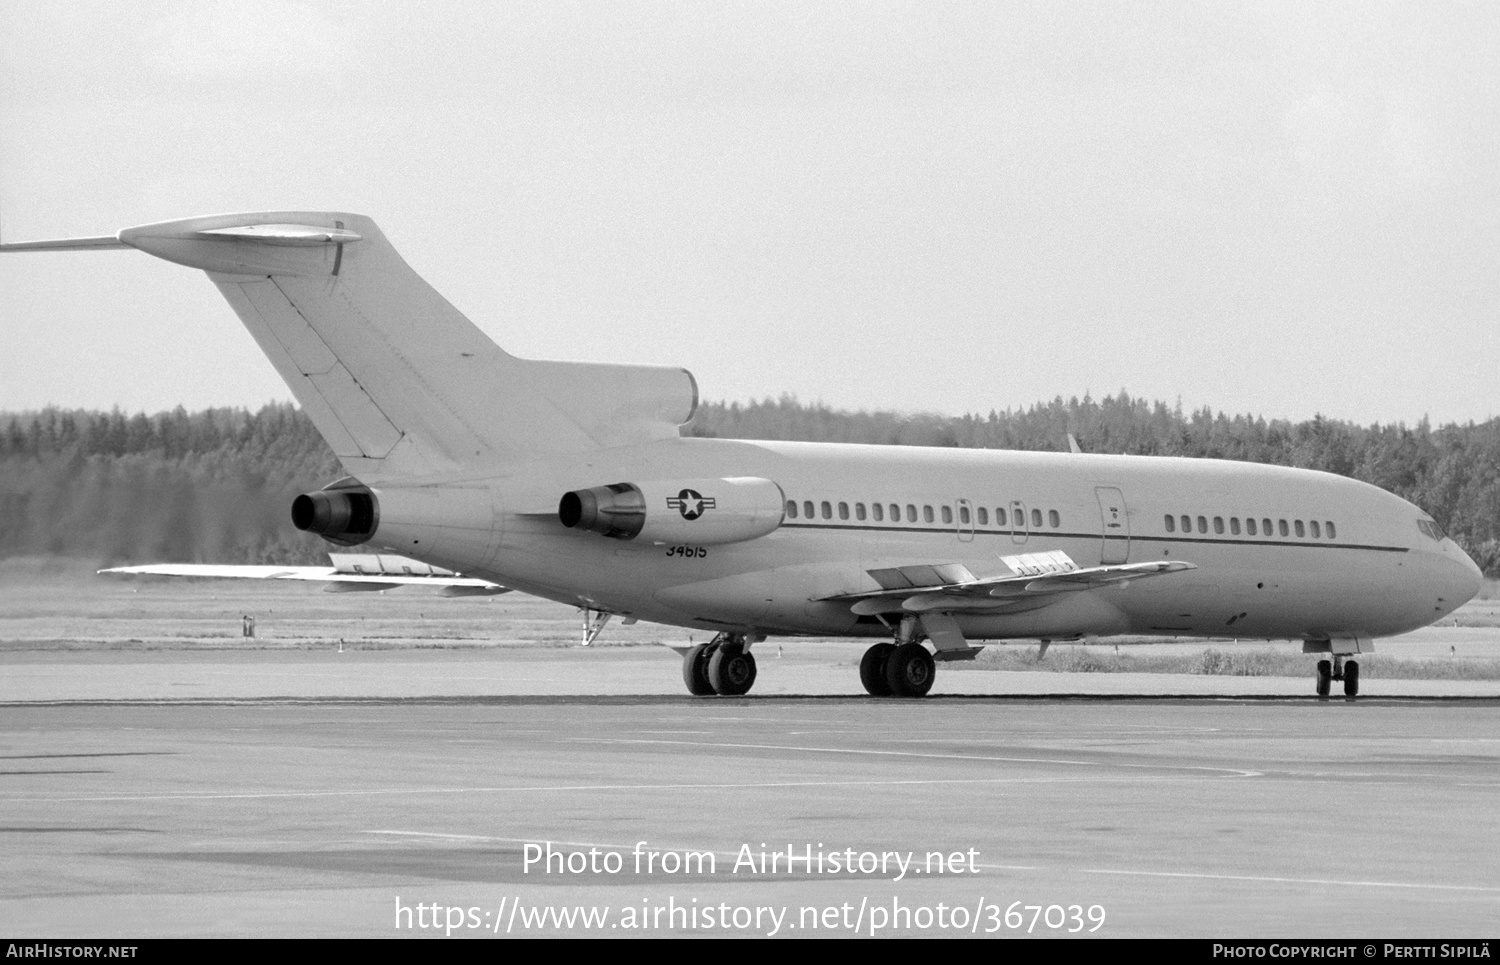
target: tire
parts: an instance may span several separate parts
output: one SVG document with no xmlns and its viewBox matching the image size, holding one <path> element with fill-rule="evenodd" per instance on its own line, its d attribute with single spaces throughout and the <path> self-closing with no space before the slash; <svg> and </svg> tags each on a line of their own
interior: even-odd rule
<svg viewBox="0 0 1500 965">
<path fill-rule="evenodd" d="M 921 697 L 929 693 L 935 678 L 935 663 L 930 653 L 918 643 L 909 643 L 896 647 L 889 656 L 886 666 L 886 679 L 893 695 L 900 697 Z"/>
<path fill-rule="evenodd" d="M 707 677 L 715 693 L 722 696 L 739 696 L 748 692 L 756 681 L 757 669 L 753 655 L 737 644 L 724 644 L 717 647 L 708 662 Z"/>
<path fill-rule="evenodd" d="M 1319 697 L 1327 697 L 1331 690 L 1331 662 L 1327 660 L 1320 660 L 1316 666 L 1316 692 Z"/>
<path fill-rule="evenodd" d="M 891 696 L 893 692 L 886 676 L 886 669 L 890 656 L 896 649 L 895 645 L 887 642 L 873 645 L 863 655 L 860 665 L 860 681 L 870 695 L 880 697 Z"/>
<path fill-rule="evenodd" d="M 1351 659 L 1344 662 L 1344 692 L 1347 697 L 1352 698 L 1358 695 L 1359 687 L 1359 664 Z"/>
<path fill-rule="evenodd" d="M 708 678 L 708 669 L 710 644 L 703 644 L 691 648 L 683 658 L 683 677 L 689 693 L 695 696 L 708 696 L 716 693 Z"/>
</svg>

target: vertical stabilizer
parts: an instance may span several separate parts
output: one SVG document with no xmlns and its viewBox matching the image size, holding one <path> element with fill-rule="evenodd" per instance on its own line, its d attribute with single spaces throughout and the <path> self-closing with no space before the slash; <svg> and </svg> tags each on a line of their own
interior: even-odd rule
<svg viewBox="0 0 1500 965">
<path fill-rule="evenodd" d="M 207 271 L 347 469 L 367 481 L 501 466 L 512 461 L 675 437 L 696 406 L 696 387 L 689 372 L 675 368 L 521 360 L 504 352 L 410 268 L 369 218 L 350 214 L 279 212 L 199 218 L 137 227 L 120 232 L 118 241 L 171 261 Z"/>
</svg>

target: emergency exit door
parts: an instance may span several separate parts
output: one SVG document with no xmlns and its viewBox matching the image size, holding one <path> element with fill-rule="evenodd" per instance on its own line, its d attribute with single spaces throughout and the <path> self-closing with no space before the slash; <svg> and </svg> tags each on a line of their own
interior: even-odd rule
<svg viewBox="0 0 1500 965">
<path fill-rule="evenodd" d="M 1128 562 L 1130 537 L 1127 509 L 1121 491 L 1113 487 L 1096 487 L 1096 496 L 1101 513 L 1102 527 L 1101 565 L 1122 564 Z"/>
</svg>

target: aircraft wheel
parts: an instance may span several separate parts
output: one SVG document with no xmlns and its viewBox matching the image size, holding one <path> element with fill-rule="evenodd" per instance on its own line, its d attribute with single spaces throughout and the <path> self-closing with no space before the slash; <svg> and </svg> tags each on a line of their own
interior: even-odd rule
<svg viewBox="0 0 1500 965">
<path fill-rule="evenodd" d="M 1352 698 L 1357 696 L 1359 688 L 1359 664 L 1355 661 L 1349 660 L 1344 662 L 1344 692 L 1347 697 Z"/>
<path fill-rule="evenodd" d="M 695 696 L 704 696 L 713 695 L 715 691 L 709 679 L 708 673 L 711 645 L 703 644 L 691 648 L 683 657 L 683 677 L 689 693 Z"/>
<path fill-rule="evenodd" d="M 1316 691 L 1318 696 L 1327 697 L 1331 690 L 1332 667 L 1329 660 L 1320 660 L 1316 666 Z"/>
<path fill-rule="evenodd" d="M 890 684 L 886 678 L 886 669 L 890 656 L 897 649 L 893 643 L 883 642 L 871 646 L 863 655 L 860 665 L 860 682 L 871 696 L 891 696 L 893 692 Z"/>
<path fill-rule="evenodd" d="M 714 692 L 723 696 L 738 696 L 747 693 L 753 685 L 758 673 L 753 655 L 737 644 L 720 644 L 708 660 L 707 677 Z"/>
<path fill-rule="evenodd" d="M 930 653 L 918 643 L 910 643 L 895 647 L 886 663 L 886 679 L 893 695 L 901 697 L 920 697 L 926 695 L 931 688 L 935 677 L 935 663 Z"/>
</svg>

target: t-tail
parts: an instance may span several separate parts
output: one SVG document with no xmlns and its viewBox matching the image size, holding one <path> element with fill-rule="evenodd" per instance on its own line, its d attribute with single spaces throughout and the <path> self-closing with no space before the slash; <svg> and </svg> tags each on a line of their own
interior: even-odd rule
<svg viewBox="0 0 1500 965">
<path fill-rule="evenodd" d="M 696 408 L 697 386 L 688 371 L 669 367 L 526 360 L 507 354 L 410 268 L 371 220 L 360 215 L 312 212 L 269 212 L 195 218 L 127 228 L 116 236 L 1 244 L 0 251 L 45 251 L 131 247 L 208 273 L 348 471 L 367 483 L 472 473 L 518 461 L 675 438 Z"/>
</svg>

